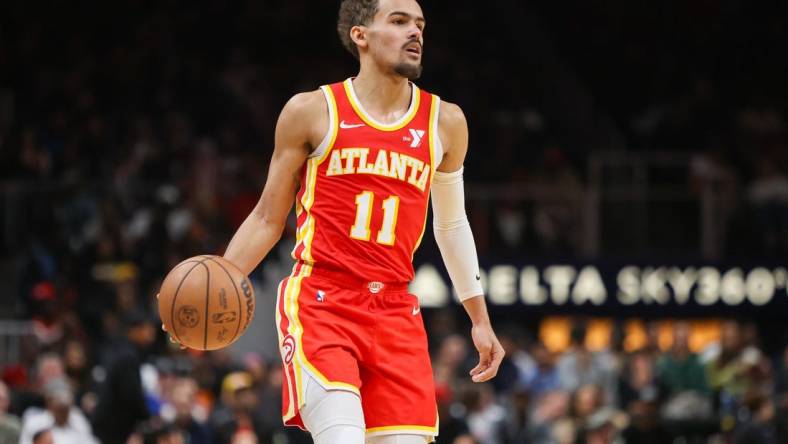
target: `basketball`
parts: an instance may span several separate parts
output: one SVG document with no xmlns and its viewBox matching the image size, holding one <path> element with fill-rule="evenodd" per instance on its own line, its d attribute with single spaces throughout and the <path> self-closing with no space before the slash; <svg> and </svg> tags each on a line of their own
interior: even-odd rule
<svg viewBox="0 0 788 444">
<path fill-rule="evenodd" d="M 249 280 L 236 266 L 219 256 L 203 255 L 186 259 L 171 270 L 162 283 L 158 299 L 159 315 L 168 333 L 183 346 L 201 350 L 216 350 L 230 345 L 242 335 L 252 320 L 255 306 L 255 300 L 253 288 Z"/>
</svg>

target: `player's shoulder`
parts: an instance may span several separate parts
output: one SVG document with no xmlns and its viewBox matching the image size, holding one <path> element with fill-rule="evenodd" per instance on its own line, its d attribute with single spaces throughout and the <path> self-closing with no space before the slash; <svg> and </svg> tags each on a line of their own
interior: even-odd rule
<svg viewBox="0 0 788 444">
<path fill-rule="evenodd" d="M 314 147 L 318 146 L 329 127 L 328 108 L 327 104 L 321 89 L 298 93 L 292 96 L 283 107 L 276 127 L 295 137 L 305 138 L 310 145 Z"/>
<path fill-rule="evenodd" d="M 322 92 L 319 88 L 311 91 L 298 93 L 294 95 L 288 100 L 283 109 L 283 111 L 298 117 L 307 117 L 321 113 L 324 113 L 327 108 L 327 105 Z"/>
<path fill-rule="evenodd" d="M 452 132 L 465 128 L 467 131 L 467 123 L 466 118 L 460 106 L 454 103 L 442 100 L 441 102 L 438 122 L 441 129 Z"/>
</svg>

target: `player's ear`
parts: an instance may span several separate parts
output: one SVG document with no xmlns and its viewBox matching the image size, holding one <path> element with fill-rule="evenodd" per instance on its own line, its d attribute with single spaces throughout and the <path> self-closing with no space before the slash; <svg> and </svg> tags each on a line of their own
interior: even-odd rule
<svg viewBox="0 0 788 444">
<path fill-rule="evenodd" d="M 367 29 L 365 26 L 361 26 L 357 25 L 358 26 L 353 26 L 350 30 L 350 37 L 360 50 L 363 46 L 365 49 L 368 45 L 367 35 L 366 33 Z"/>
</svg>

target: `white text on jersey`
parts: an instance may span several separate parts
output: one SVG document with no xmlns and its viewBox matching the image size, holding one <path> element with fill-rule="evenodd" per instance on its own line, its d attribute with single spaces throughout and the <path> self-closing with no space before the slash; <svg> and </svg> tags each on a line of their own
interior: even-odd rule
<svg viewBox="0 0 788 444">
<path fill-rule="evenodd" d="M 379 149 L 374 163 L 368 161 L 370 148 L 344 148 L 332 151 L 326 176 L 334 176 L 350 174 L 369 174 L 387 177 L 405 181 L 424 192 L 430 176 L 431 166 L 416 158 L 398 152 Z"/>
</svg>

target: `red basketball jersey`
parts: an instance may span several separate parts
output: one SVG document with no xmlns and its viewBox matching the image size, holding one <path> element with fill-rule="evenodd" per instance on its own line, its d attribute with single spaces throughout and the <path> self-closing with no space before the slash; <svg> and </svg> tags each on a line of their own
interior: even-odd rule
<svg viewBox="0 0 788 444">
<path fill-rule="evenodd" d="M 390 125 L 377 122 L 364 110 L 353 89 L 352 80 L 321 87 L 329 107 L 329 131 L 321 144 L 310 156 L 304 166 L 296 204 L 297 226 L 297 242 L 292 254 L 294 259 L 313 266 L 348 273 L 366 281 L 407 282 L 413 279 L 412 257 L 424 234 L 431 181 L 440 156 L 437 134 L 437 119 L 441 99 L 412 85 L 411 105 L 403 117 Z"/>
</svg>

